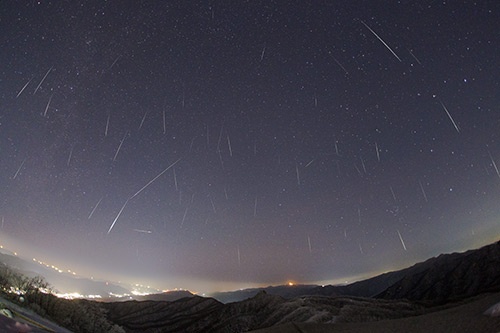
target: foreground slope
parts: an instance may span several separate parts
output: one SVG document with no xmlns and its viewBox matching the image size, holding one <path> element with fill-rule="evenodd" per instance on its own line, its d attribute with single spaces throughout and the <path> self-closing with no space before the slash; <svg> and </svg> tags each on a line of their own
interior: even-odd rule
<svg viewBox="0 0 500 333">
<path fill-rule="evenodd" d="M 422 315 L 409 317 L 398 319 L 374 321 L 370 322 L 357 322 L 326 324 L 308 323 L 290 323 L 258 330 L 252 331 L 254 333 L 291 333 L 295 332 L 299 333 L 324 333 L 328 332 L 351 333 L 389 333 L 393 332 L 418 333 L 436 332 L 445 333 L 483 333 L 500 332 L 500 316 L 492 317 L 485 315 L 484 311 L 493 305 L 500 303 L 500 293 L 495 293 L 478 296 L 458 305 Z"/>
<path fill-rule="evenodd" d="M 408 301 L 380 300 L 364 298 L 312 296 L 287 299 L 262 292 L 253 297 L 244 301 L 226 304 L 222 304 L 215 300 L 196 296 L 172 302 L 134 302 L 108 303 L 103 305 L 108 312 L 108 319 L 123 328 L 128 332 L 241 332 L 293 322 L 305 322 L 324 323 L 389 319 L 421 314 L 428 311 L 425 307 Z"/>
</svg>

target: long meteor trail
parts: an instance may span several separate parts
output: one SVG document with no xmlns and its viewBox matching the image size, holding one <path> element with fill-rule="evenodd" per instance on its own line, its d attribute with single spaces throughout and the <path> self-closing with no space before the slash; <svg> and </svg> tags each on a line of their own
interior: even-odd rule
<svg viewBox="0 0 500 333">
<path fill-rule="evenodd" d="M 33 95 L 36 94 L 36 93 L 39 89 L 51 71 L 52 71 L 53 67 L 53 65 L 46 73 L 45 75 L 40 82 L 36 88 L 33 94 Z"/>
<path fill-rule="evenodd" d="M 29 84 L 33 79 L 33 77 L 28 81 L 27 82 L 18 93 L 16 96 L 17 99 L 27 87 Z"/>
<path fill-rule="evenodd" d="M 110 233 L 114 226 L 117 221 L 128 203 L 131 200 L 137 196 L 150 185 L 167 171 L 171 168 L 181 160 L 181 158 L 179 158 L 179 159 L 170 165 L 145 185 L 138 191 L 133 195 L 127 199 L 121 208 L 110 227 L 107 233 L 108 234 Z"/>
<path fill-rule="evenodd" d="M 103 197 L 100 198 L 100 199 L 94 207 L 88 217 L 88 219 L 91 219 L 92 216 L 103 199 Z"/>
<path fill-rule="evenodd" d="M 401 63 L 402 61 L 399 57 L 389 46 L 378 34 L 367 25 L 364 21 L 360 20 L 360 21 L 377 39 L 393 54 Z"/>
<path fill-rule="evenodd" d="M 128 203 L 130 199 L 131 198 L 127 199 L 123 206 L 121 208 L 119 212 L 112 223 L 107 233 L 108 234 L 110 233 L 118 219 L 122 213 L 124 209 Z"/>
<path fill-rule="evenodd" d="M 407 251 L 407 249 L 404 241 L 402 237 L 400 232 L 399 231 L 398 229 L 397 232 L 401 243 L 405 251 Z"/>
<path fill-rule="evenodd" d="M 448 117 L 452 123 L 457 132 L 460 133 L 460 130 L 458 126 L 455 122 L 448 110 L 442 101 L 439 98 L 439 101 L 441 105 L 446 113 Z"/>
<path fill-rule="evenodd" d="M 174 162 L 161 172 L 155 177 L 145 185 L 131 197 L 129 198 L 131 199 L 137 196 L 138 195 L 151 184 L 160 177 L 167 171 L 174 166 L 182 159 L 180 158 Z"/>
<path fill-rule="evenodd" d="M 13 179 L 17 179 L 16 178 L 18 175 L 24 164 L 26 160 L 26 158 L 25 158 L 18 169 L 17 170 L 13 178 Z"/>
</svg>

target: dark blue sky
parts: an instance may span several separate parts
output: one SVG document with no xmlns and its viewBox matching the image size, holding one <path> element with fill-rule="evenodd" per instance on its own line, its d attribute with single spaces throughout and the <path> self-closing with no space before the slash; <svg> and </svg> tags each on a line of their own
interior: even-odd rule
<svg viewBox="0 0 500 333">
<path fill-rule="evenodd" d="M 152 282 L 161 288 L 220 289 L 253 284 L 347 280 L 357 276 L 399 268 L 440 253 L 468 249 L 499 239 L 500 158 L 499 5 L 496 1 L 469 2 L 402 1 L 398 2 L 353 1 L 348 4 L 331 1 L 81 1 L 2 1 L 0 9 L 0 214 L 3 218 L 0 235 L 15 250 L 89 275 Z"/>
</svg>

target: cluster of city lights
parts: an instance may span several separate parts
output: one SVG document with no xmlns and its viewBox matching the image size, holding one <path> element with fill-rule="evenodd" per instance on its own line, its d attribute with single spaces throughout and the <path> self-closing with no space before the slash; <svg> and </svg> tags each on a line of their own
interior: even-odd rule
<svg viewBox="0 0 500 333">
<path fill-rule="evenodd" d="M 149 285 L 145 285 L 138 283 L 130 285 L 129 289 L 131 293 L 117 294 L 110 292 L 105 296 L 92 294 L 88 295 L 81 294 L 77 292 L 59 293 L 55 291 L 39 290 L 46 293 L 50 292 L 57 297 L 68 299 L 102 299 L 106 297 L 113 298 L 127 298 L 133 299 L 133 296 L 146 296 L 155 293 L 165 293 L 175 291 L 184 291 L 187 289 L 178 288 L 162 290 L 154 288 Z M 32 261 L 46 268 L 51 269 L 61 274 L 65 273 L 73 276 L 77 276 L 76 272 L 69 269 L 64 269 L 33 257 Z M 21 294 L 23 291 L 15 290 L 9 291 Z M 19 256 L 17 252 L 8 251 L 15 256 Z M 0 245 L 0 249 L 5 249 L 3 245 Z M 95 280 L 93 276 L 89 279 Z M 109 285 L 109 282 L 104 282 L 108 285 Z"/>
<path fill-rule="evenodd" d="M 67 273 L 72 275 L 76 275 L 76 272 L 69 270 L 70 269 L 64 270 L 57 267 L 58 266 L 51 265 L 45 262 L 38 260 L 35 258 L 32 259 L 32 260 L 37 263 L 50 269 L 53 269 L 59 273 Z"/>
</svg>

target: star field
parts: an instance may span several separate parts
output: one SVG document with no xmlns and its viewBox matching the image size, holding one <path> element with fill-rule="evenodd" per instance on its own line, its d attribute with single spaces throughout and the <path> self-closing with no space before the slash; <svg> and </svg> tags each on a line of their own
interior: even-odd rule
<svg viewBox="0 0 500 333">
<path fill-rule="evenodd" d="M 499 6 L 495 1 L 425 2 L 404 1 L 383 3 L 357 1 L 344 4 L 328 1 L 117 1 L 6 1 L 0 5 L 0 189 L 1 239 L 24 252 L 64 262 L 84 274 L 106 278 L 147 280 L 163 288 L 176 286 L 206 290 L 286 282 L 342 281 L 403 267 L 445 252 L 464 250 L 498 240 L 500 184 Z"/>
</svg>

